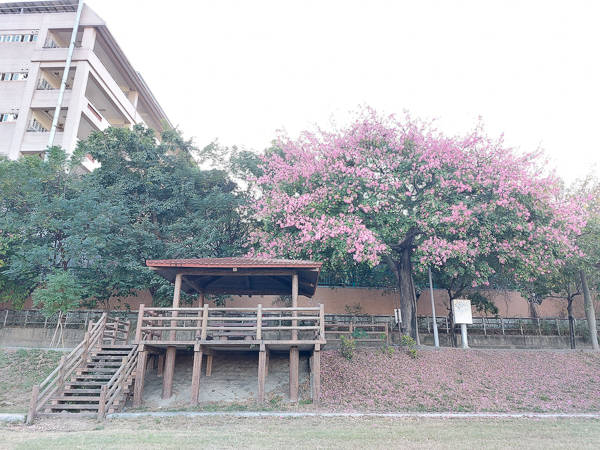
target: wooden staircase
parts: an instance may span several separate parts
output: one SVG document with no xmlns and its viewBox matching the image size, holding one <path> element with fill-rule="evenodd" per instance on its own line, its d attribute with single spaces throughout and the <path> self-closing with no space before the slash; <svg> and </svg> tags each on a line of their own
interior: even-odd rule
<svg viewBox="0 0 600 450">
<path fill-rule="evenodd" d="M 104 414 L 121 410 L 130 394 L 132 394 L 138 355 L 137 345 L 127 345 L 127 337 L 129 330 L 129 323 L 109 318 L 104 314 L 98 323 L 91 326 L 83 342 L 67 356 L 63 356 L 57 369 L 39 386 L 34 386 L 27 420 L 30 424 L 36 417 L 61 415 L 61 417 L 76 416 L 96 416 L 103 419 Z"/>
</svg>

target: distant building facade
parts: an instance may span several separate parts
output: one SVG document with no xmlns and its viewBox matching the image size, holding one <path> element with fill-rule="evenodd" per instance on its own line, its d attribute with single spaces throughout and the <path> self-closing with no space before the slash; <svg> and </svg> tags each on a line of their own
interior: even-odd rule
<svg viewBox="0 0 600 450">
<path fill-rule="evenodd" d="M 77 10 L 77 0 L 0 3 L 0 153 L 17 160 L 22 155 L 43 155 L 46 148 L 58 98 Z M 84 4 L 82 12 L 54 143 L 72 153 L 79 139 L 86 139 L 93 130 L 105 130 L 108 126 L 129 128 L 140 123 L 161 132 L 164 124 L 171 126 L 165 114 L 141 76 L 131 65 L 101 18 Z M 90 171 L 95 165 L 90 157 L 83 165 Z"/>
</svg>

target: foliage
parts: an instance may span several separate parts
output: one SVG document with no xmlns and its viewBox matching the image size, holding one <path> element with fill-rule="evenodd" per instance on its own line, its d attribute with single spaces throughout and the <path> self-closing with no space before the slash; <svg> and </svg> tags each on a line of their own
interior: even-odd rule
<svg viewBox="0 0 600 450">
<path fill-rule="evenodd" d="M 432 124 L 410 118 L 382 117 L 366 107 L 349 126 L 331 131 L 304 132 L 295 140 L 283 135 L 263 158 L 263 175 L 253 179 L 262 195 L 253 201 L 254 216 L 263 226 L 252 234 L 255 255 L 316 259 L 324 262 L 324 270 L 337 270 L 360 265 L 374 266 L 385 261 L 398 279 L 405 325 L 416 336 L 416 302 L 412 280 L 412 261 L 420 272 L 432 264 L 443 285 L 456 294 L 468 288 L 487 286 L 497 273 L 516 281 L 531 281 L 552 271 L 564 263 L 566 255 L 578 251 L 574 239 L 585 223 L 585 215 L 577 199 L 561 197 L 557 177 L 543 174 L 544 162 L 540 151 L 523 154 L 505 146 L 502 139 L 492 140 L 485 134 L 481 124 L 464 136 L 448 137 L 437 131 Z"/>
<path fill-rule="evenodd" d="M 380 337 L 381 341 L 381 346 L 380 350 L 378 354 L 380 353 L 389 357 L 390 357 L 394 354 L 395 350 L 392 346 L 388 345 L 388 342 L 387 337 L 385 333 L 381 333 Z"/>
<path fill-rule="evenodd" d="M 359 301 L 353 305 L 352 306 L 347 304 L 344 306 L 346 314 L 360 314 L 362 313 L 364 309 L 361 305 Z"/>
<path fill-rule="evenodd" d="M 349 361 L 353 360 L 355 353 L 356 345 L 355 341 L 353 337 L 347 338 L 343 335 L 340 336 L 341 341 L 341 345 L 340 350 L 342 356 Z"/>
<path fill-rule="evenodd" d="M 56 270 L 47 277 L 44 283 L 38 286 L 33 293 L 33 306 L 40 309 L 45 316 L 49 317 L 58 312 L 66 314 L 69 309 L 73 309 L 78 307 L 81 300 L 82 289 L 77 280 L 70 271 L 60 271 Z"/>
<path fill-rule="evenodd" d="M 491 315 L 498 316 L 499 310 L 492 300 L 487 297 L 479 292 L 471 292 L 467 294 L 467 298 L 471 300 L 471 305 L 475 307 L 476 311 L 483 312 L 486 316 Z"/>
<path fill-rule="evenodd" d="M 366 331 L 362 328 L 355 327 L 352 333 L 351 332 L 351 337 L 354 339 L 364 339 L 368 338 L 368 335 Z"/>
<path fill-rule="evenodd" d="M 86 141 L 80 141 L 74 154 L 70 157 L 58 147 L 49 148 L 47 163 L 36 157 L 24 157 L 17 161 L 0 160 L 0 300 L 12 300 L 14 307 L 25 300 L 38 286 L 46 284 L 58 270 L 71 273 L 81 287 L 82 306 L 108 308 L 110 298 L 123 299 L 136 293 L 138 289 L 149 289 L 158 304 L 171 301 L 173 289 L 168 282 L 147 269 L 144 262 L 149 259 L 237 256 L 245 253 L 249 223 L 238 211 L 245 198 L 223 170 L 200 170 L 192 158 L 196 150 L 176 129 L 163 132 L 159 143 L 153 130 L 136 125 L 132 130 L 125 128 L 112 128 L 92 133 Z M 78 165 L 84 154 L 89 154 L 102 165 L 92 173 L 82 175 Z M 182 305 L 193 300 L 192 296 L 182 295 Z"/>
<path fill-rule="evenodd" d="M 230 180 L 225 172 L 220 170 L 199 170 L 192 157 L 197 151 L 191 141 L 185 141 L 176 129 L 162 133 L 161 142 L 157 143 L 153 131 L 136 125 L 133 130 L 121 128 L 110 128 L 102 132 L 92 133 L 88 140 L 80 143 L 82 149 L 93 156 L 102 165 L 89 176 L 91 184 L 99 190 L 109 202 L 124 212 L 128 224 L 123 235 L 123 247 L 127 250 L 119 260 L 119 267 L 130 270 L 137 288 L 149 288 L 157 303 L 169 302 L 172 297 L 172 289 L 166 281 L 145 268 L 145 259 L 221 257 L 244 254 L 248 223 L 237 213 L 243 198 L 236 195 L 236 185 Z M 182 295 L 182 303 L 191 302 L 192 298 Z"/>
<path fill-rule="evenodd" d="M 401 339 L 401 345 L 405 350 L 408 355 L 413 358 L 417 358 L 417 352 L 416 348 L 414 348 L 416 344 L 415 340 L 411 337 L 407 336 L 402 336 Z"/>
</svg>

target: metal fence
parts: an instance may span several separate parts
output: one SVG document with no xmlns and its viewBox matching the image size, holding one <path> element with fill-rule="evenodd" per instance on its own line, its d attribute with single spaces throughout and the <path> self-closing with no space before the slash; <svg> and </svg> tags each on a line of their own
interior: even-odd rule
<svg viewBox="0 0 600 450">
<path fill-rule="evenodd" d="M 466 325 L 470 334 L 491 335 L 528 335 L 551 336 L 569 336 L 569 318 L 551 317 L 536 318 L 522 317 L 473 317 L 473 324 Z M 589 337 L 589 330 L 586 318 L 574 318 L 574 330 L 576 336 Z M 433 333 L 433 317 L 429 316 L 419 316 L 418 320 L 419 332 L 426 333 Z M 446 315 L 442 317 L 435 317 L 439 333 L 450 333 L 451 329 L 451 325 Z M 460 325 L 455 325 L 458 333 L 460 333 Z"/>
<path fill-rule="evenodd" d="M 568 336 L 569 332 L 569 318 L 551 317 L 536 318 L 518 317 L 473 317 L 473 323 L 467 326 L 469 333 L 484 335 L 515 335 Z M 48 318 L 38 310 L 32 309 L 14 310 L 10 309 L 0 309 L 0 328 L 5 327 L 55 328 L 59 319 L 58 313 Z M 344 314 L 325 314 L 325 324 L 373 324 L 394 323 L 394 315 Z M 86 329 L 90 320 L 97 321 L 103 314 L 104 310 L 72 310 L 62 317 L 62 321 L 65 328 L 78 329 Z M 433 333 L 433 316 L 418 316 L 419 333 Z M 585 337 L 590 336 L 586 318 L 574 318 L 575 335 Z M 124 311 L 114 310 L 109 312 L 109 317 L 128 318 L 133 323 L 137 322 L 137 311 Z M 436 321 L 439 333 L 450 333 L 451 326 L 447 316 L 437 316 Z M 460 332 L 460 327 L 456 324 L 457 332 Z"/>
<path fill-rule="evenodd" d="M 59 313 L 55 314 L 49 317 L 44 316 L 39 310 L 33 309 L 11 310 L 13 309 L 0 309 L 0 328 L 4 327 L 41 328 L 52 328 L 56 327 L 59 319 Z M 86 329 L 90 320 L 97 321 L 105 311 L 101 310 L 73 310 L 66 313 L 62 318 L 62 323 L 66 328 L 75 329 Z M 113 317 L 137 319 L 137 312 L 115 311 L 111 311 L 108 316 Z"/>
</svg>

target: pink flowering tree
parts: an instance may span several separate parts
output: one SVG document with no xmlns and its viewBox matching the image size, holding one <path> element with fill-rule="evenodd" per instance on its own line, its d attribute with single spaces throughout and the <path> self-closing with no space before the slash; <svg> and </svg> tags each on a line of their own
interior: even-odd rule
<svg viewBox="0 0 600 450">
<path fill-rule="evenodd" d="M 544 175 L 540 152 L 523 154 L 505 146 L 502 141 L 489 139 L 480 125 L 464 136 L 448 137 L 434 129 L 432 124 L 410 118 L 383 117 L 365 107 L 349 126 L 331 131 L 305 131 L 297 140 L 281 135 L 275 147 L 263 156 L 263 175 L 253 180 L 260 192 L 252 206 L 256 218 L 263 227 L 252 235 L 255 254 L 271 257 L 309 258 L 323 261 L 328 269 L 384 262 L 396 276 L 400 293 L 404 333 L 418 339 L 413 270 L 424 271 L 429 264 L 457 290 L 487 285 L 500 272 L 516 281 L 527 281 L 550 272 L 562 263 L 566 254 L 576 251 L 574 236 L 586 222 L 577 201 L 561 198 L 558 180 L 552 175 Z"/>
</svg>

